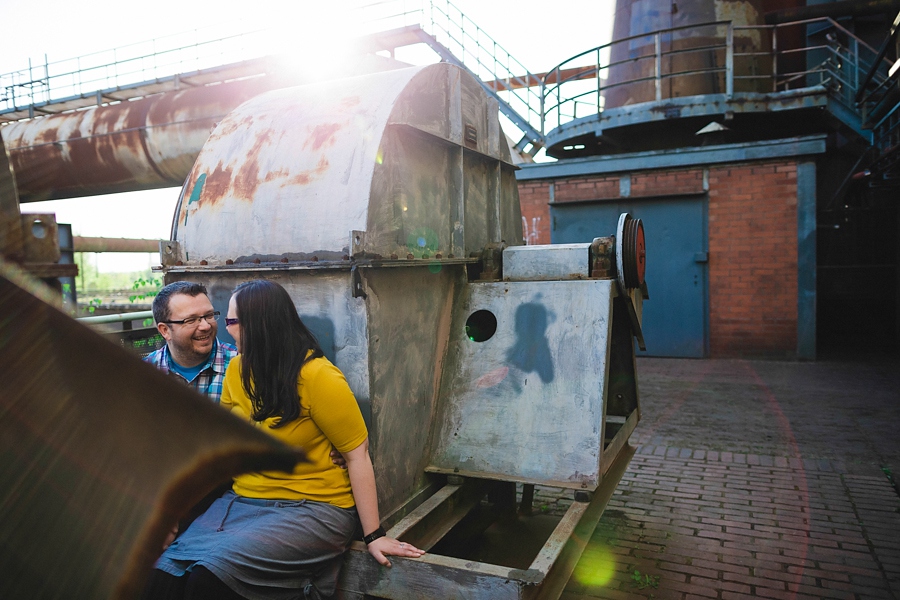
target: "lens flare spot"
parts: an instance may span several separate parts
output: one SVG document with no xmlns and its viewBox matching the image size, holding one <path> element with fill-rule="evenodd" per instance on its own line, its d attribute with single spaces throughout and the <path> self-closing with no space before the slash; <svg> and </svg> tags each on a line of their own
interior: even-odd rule
<svg viewBox="0 0 900 600">
<path fill-rule="evenodd" d="M 439 249 L 439 239 L 436 232 L 428 228 L 418 228 L 408 234 L 407 241 L 407 249 L 417 258 L 427 258 L 431 255 L 435 254 Z"/>
<path fill-rule="evenodd" d="M 381 148 L 379 147 L 376 154 L 375 161 L 379 165 L 383 164 L 383 152 Z"/>
<path fill-rule="evenodd" d="M 605 546 L 598 547 L 588 547 L 583 554 L 574 571 L 573 578 L 584 586 L 595 588 L 606 586 L 612 580 L 615 570 L 615 558 L 612 552 Z"/>
<path fill-rule="evenodd" d="M 429 264 L 428 268 L 430 272 L 434 274 L 439 273 L 442 269 L 442 264 L 437 262 L 433 262 Z"/>
<path fill-rule="evenodd" d="M 507 376 L 509 369 L 508 367 L 499 367 L 480 377 L 475 383 L 476 387 L 483 388 L 493 387 L 503 381 Z"/>
</svg>

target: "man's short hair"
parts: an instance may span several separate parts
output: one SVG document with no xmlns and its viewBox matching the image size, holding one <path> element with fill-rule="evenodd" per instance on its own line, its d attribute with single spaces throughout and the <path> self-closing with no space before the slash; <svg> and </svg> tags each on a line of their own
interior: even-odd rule
<svg viewBox="0 0 900 600">
<path fill-rule="evenodd" d="M 193 297 L 203 294 L 208 296 L 207 288 L 202 284 L 194 282 L 184 281 L 178 281 L 167 285 L 160 290 L 155 297 L 152 304 L 152 310 L 154 319 L 158 324 L 169 320 L 171 316 L 171 312 L 169 307 L 170 299 L 173 295 L 180 294 L 184 294 Z"/>
</svg>

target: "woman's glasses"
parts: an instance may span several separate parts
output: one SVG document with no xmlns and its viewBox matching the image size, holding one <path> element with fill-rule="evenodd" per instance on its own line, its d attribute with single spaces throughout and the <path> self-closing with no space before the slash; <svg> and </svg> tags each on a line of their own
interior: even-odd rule
<svg viewBox="0 0 900 600">
<path fill-rule="evenodd" d="M 235 325 L 239 323 L 239 319 L 237 318 L 230 318 L 226 317 L 225 320 L 226 326 L 230 326 Z"/>
</svg>

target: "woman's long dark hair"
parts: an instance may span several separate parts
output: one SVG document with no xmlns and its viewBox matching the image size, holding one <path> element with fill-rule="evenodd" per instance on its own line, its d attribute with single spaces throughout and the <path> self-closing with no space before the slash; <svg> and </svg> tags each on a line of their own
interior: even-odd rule
<svg viewBox="0 0 900 600">
<path fill-rule="evenodd" d="M 299 373 L 304 364 L 313 358 L 322 357 L 323 353 L 315 337 L 303 323 L 287 291 L 279 284 L 266 280 L 254 280 L 238 285 L 234 292 L 241 339 L 242 386 L 254 405 L 253 420 L 260 422 L 272 417 L 280 417 L 273 427 L 280 427 L 300 417 L 300 405 L 298 393 L 298 381 Z"/>
</svg>

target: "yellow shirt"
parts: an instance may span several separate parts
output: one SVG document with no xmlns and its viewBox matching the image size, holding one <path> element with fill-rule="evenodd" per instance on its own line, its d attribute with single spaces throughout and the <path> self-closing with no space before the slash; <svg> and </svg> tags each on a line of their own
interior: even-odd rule
<svg viewBox="0 0 900 600">
<path fill-rule="evenodd" d="M 273 471 L 248 473 L 235 477 L 233 488 L 236 494 L 253 498 L 292 500 L 304 499 L 330 503 L 346 509 L 355 505 L 352 495 L 347 471 L 333 464 L 329 455 L 333 445 L 338 451 L 345 452 L 355 449 L 367 438 L 368 433 L 357 403 L 341 371 L 324 357 L 311 360 L 301 370 L 297 385 L 301 407 L 300 418 L 278 428 L 270 428 L 277 420 L 276 416 L 261 422 L 252 421 L 252 403 L 243 388 L 241 380 L 241 355 L 230 362 L 225 374 L 221 406 L 288 445 L 300 447 L 305 451 L 310 462 L 299 463 L 292 474 Z"/>
</svg>

